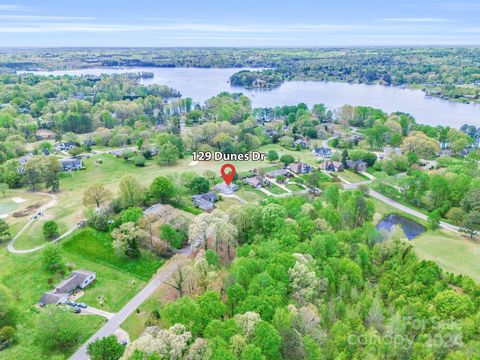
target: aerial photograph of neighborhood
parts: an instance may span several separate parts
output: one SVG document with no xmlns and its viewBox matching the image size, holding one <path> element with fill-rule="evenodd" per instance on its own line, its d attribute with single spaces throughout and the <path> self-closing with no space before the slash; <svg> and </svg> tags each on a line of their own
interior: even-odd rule
<svg viewBox="0 0 480 360">
<path fill-rule="evenodd" d="M 473 0 L 337 1 L 299 0 L 295 1 L 145 0 L 0 0 L 0 360 L 435 360 L 480 360 L 480 2 Z"/>
</svg>

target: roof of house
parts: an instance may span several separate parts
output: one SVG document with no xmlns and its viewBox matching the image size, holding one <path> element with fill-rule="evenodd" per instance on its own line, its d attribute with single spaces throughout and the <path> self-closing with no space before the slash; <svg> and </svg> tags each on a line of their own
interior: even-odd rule
<svg viewBox="0 0 480 360">
<path fill-rule="evenodd" d="M 223 182 L 216 185 L 215 184 L 215 189 L 225 194 L 231 194 L 238 189 L 238 186 L 236 184 L 232 183 L 228 185 L 224 182 Z"/>
<path fill-rule="evenodd" d="M 210 191 L 210 192 L 202 194 L 197 195 L 193 195 L 192 198 L 195 201 L 206 200 L 204 201 L 214 202 L 218 200 L 218 197 L 216 193 L 212 191 Z"/>
<path fill-rule="evenodd" d="M 45 305 L 57 304 L 61 299 L 68 295 L 68 293 L 63 293 L 52 290 L 47 292 L 43 294 L 39 301 L 40 304 Z"/>
<path fill-rule="evenodd" d="M 279 176 L 284 176 L 289 172 L 285 169 L 276 169 L 278 170 L 274 170 L 267 173 L 266 175 L 273 178 Z"/>
<path fill-rule="evenodd" d="M 203 198 L 199 198 L 197 199 L 196 200 L 196 204 L 200 209 L 205 210 L 212 210 L 214 207 L 214 203 Z"/>
<path fill-rule="evenodd" d="M 287 168 L 296 173 L 300 173 L 307 169 L 311 168 L 312 167 L 308 164 L 301 162 L 296 162 L 298 163 L 293 163 L 288 165 Z"/>
<path fill-rule="evenodd" d="M 96 273 L 84 270 L 75 270 L 77 271 L 72 272 L 71 276 L 57 285 L 55 288 L 57 292 L 64 293 L 69 293 L 71 292 L 84 282 L 84 280 L 93 275 Z"/>
<path fill-rule="evenodd" d="M 262 185 L 265 180 L 262 176 L 253 176 L 255 177 L 250 177 L 245 179 L 245 183 L 246 183 L 254 187 L 259 187 L 257 186 Z"/>
</svg>

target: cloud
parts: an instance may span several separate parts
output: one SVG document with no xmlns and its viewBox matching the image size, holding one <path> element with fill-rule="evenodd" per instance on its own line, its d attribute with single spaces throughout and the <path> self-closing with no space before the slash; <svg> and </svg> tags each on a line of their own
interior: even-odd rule
<svg viewBox="0 0 480 360">
<path fill-rule="evenodd" d="M 476 2 L 449 2 L 441 5 L 442 8 L 449 10 L 467 11 L 472 10 L 480 10 L 480 3 Z"/>
<path fill-rule="evenodd" d="M 14 21 L 38 21 L 61 20 L 94 20 L 97 18 L 93 17 L 85 17 L 65 16 L 55 16 L 33 15 L 15 15 L 7 14 L 9 15 L 1 14 L 0 15 L 0 19 Z"/>
<path fill-rule="evenodd" d="M 386 22 L 409 23 L 438 23 L 449 22 L 453 22 L 454 20 L 442 18 L 422 17 L 417 18 L 415 17 L 407 18 L 409 17 L 405 18 L 385 18 L 381 19 L 381 21 Z"/>
<path fill-rule="evenodd" d="M 21 5 L 15 4 L 0 4 L 0 11 L 20 11 L 25 10 L 28 8 L 26 7 Z"/>
</svg>

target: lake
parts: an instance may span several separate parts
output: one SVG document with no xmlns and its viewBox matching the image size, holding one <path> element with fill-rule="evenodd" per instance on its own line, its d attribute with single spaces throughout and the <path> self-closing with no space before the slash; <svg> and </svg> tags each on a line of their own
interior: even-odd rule
<svg viewBox="0 0 480 360">
<path fill-rule="evenodd" d="M 390 232 L 394 225 L 399 225 L 402 229 L 409 241 L 411 240 L 425 231 L 425 227 L 416 222 L 412 220 L 396 214 L 386 215 L 377 225 L 376 228 L 378 231 L 383 230 Z"/>
<path fill-rule="evenodd" d="M 250 90 L 231 86 L 228 81 L 230 76 L 241 69 L 226 68 L 214 68 L 210 69 L 198 68 L 99 68 L 72 70 L 46 71 L 35 72 L 42 75 L 94 75 L 133 72 L 152 72 L 155 77 L 142 80 L 143 85 L 160 84 L 169 86 L 178 90 L 185 97 L 190 97 L 195 101 L 201 103 L 223 91 L 242 92 L 251 98 L 253 107 L 272 107 L 286 105 L 294 105 L 303 102 L 310 106 L 319 103 L 324 103 L 329 109 L 337 109 L 346 104 L 372 106 L 388 112 L 400 111 L 411 114 L 419 123 L 449 126 L 458 128 L 466 123 L 473 125 L 480 126 L 480 104 L 464 104 L 426 96 L 423 91 L 378 85 L 352 84 L 336 82 L 296 81 L 286 82 L 279 87 L 271 90 Z"/>
</svg>

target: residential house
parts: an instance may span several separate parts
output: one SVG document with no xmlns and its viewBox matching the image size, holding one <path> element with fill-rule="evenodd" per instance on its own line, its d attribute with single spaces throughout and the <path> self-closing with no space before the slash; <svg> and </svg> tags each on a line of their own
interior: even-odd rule
<svg viewBox="0 0 480 360">
<path fill-rule="evenodd" d="M 265 174 L 266 177 L 271 178 L 275 178 L 279 176 L 284 176 L 288 178 L 293 177 L 293 176 L 290 172 L 285 169 L 278 169 L 269 172 Z"/>
<path fill-rule="evenodd" d="M 314 168 L 310 165 L 306 163 L 301 162 L 297 162 L 288 165 L 287 168 L 288 169 L 293 172 L 297 174 L 307 174 L 313 172 Z"/>
<path fill-rule="evenodd" d="M 214 189 L 220 192 L 225 195 L 229 195 L 233 194 L 237 189 L 238 191 L 238 187 L 236 184 L 232 183 L 228 185 L 224 182 L 215 185 Z"/>
<path fill-rule="evenodd" d="M 75 171 L 83 169 L 83 163 L 81 159 L 73 158 L 69 159 L 62 159 L 61 158 L 60 163 L 64 172 L 73 171 Z"/>
<path fill-rule="evenodd" d="M 68 299 L 71 294 L 73 294 L 76 289 L 84 289 L 93 282 L 96 278 L 96 273 L 85 270 L 77 270 L 73 271 L 69 278 L 59 283 L 54 289 L 47 292 L 43 294 L 38 303 L 40 306 L 64 304 Z"/>
<path fill-rule="evenodd" d="M 294 147 L 304 148 L 308 148 L 309 144 L 309 142 L 307 140 L 303 139 L 298 139 L 294 141 Z"/>
<path fill-rule="evenodd" d="M 54 150 L 57 152 L 64 151 L 68 151 L 74 148 L 78 147 L 79 144 L 75 142 L 66 142 L 64 143 L 59 143 L 54 145 Z"/>
<path fill-rule="evenodd" d="M 366 162 L 362 160 L 357 160 L 355 161 L 351 160 L 347 160 L 347 168 L 354 170 L 357 172 L 365 172 L 368 166 Z"/>
<path fill-rule="evenodd" d="M 344 166 L 341 162 L 331 161 L 326 161 L 319 167 L 322 169 L 326 171 L 333 172 L 339 172 L 344 170 Z"/>
<path fill-rule="evenodd" d="M 326 148 L 320 147 L 322 148 L 314 148 L 312 151 L 313 154 L 318 157 L 325 158 L 330 158 L 332 154 L 332 150 L 330 148 Z"/>
<path fill-rule="evenodd" d="M 218 196 L 213 192 L 208 192 L 208 193 L 197 195 L 192 196 L 193 203 L 200 209 L 205 211 L 209 211 L 213 210 L 214 206 L 214 202 L 218 201 Z"/>
<path fill-rule="evenodd" d="M 270 182 L 267 178 L 257 175 L 258 176 L 249 177 L 244 180 L 245 183 L 255 188 L 267 187 L 270 186 Z"/>
<path fill-rule="evenodd" d="M 17 172 L 21 174 L 24 173 L 24 167 L 27 162 L 33 157 L 33 154 L 29 153 L 19 158 L 18 161 L 20 165 L 17 168 Z"/>
</svg>

